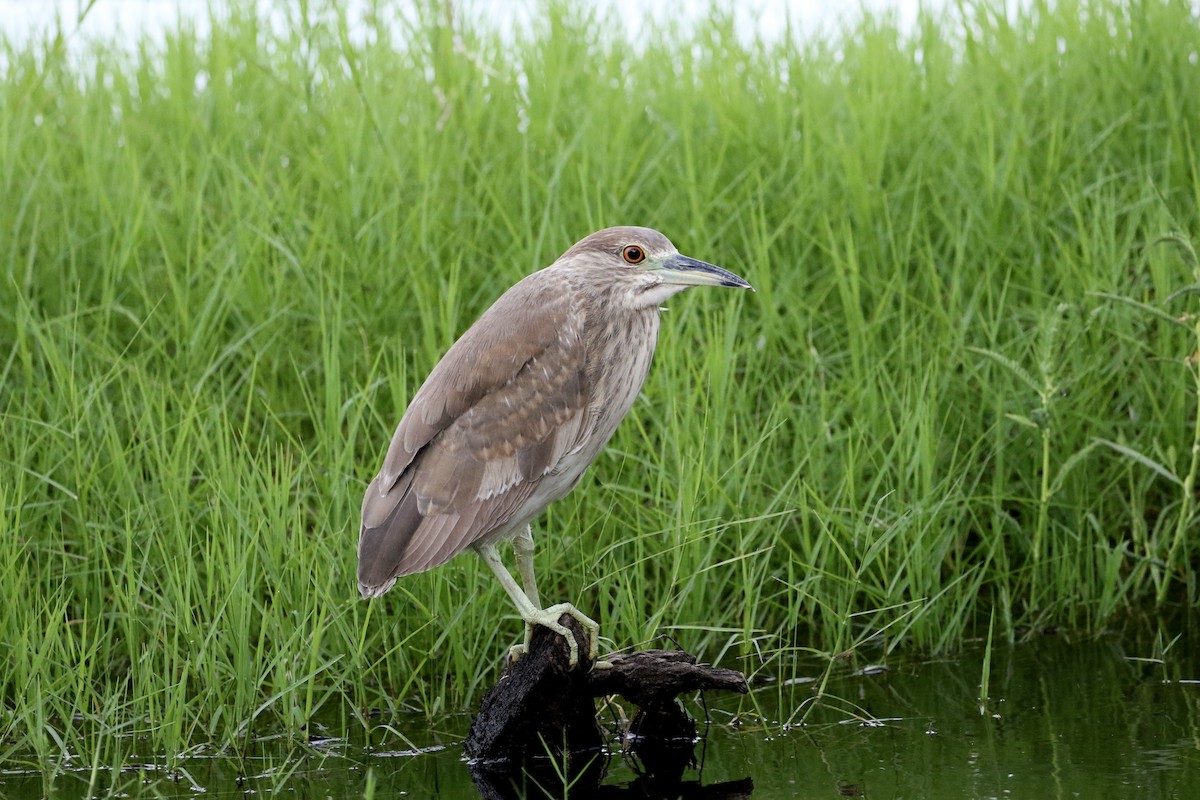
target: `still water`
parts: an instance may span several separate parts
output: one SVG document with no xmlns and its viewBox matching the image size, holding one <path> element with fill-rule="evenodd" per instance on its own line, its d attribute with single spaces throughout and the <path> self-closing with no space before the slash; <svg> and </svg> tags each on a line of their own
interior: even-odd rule
<svg viewBox="0 0 1200 800">
<path fill-rule="evenodd" d="M 818 662 L 790 664 L 784 680 L 759 680 L 749 697 L 715 694 L 686 701 L 705 738 L 696 747 L 697 766 L 687 768 L 678 782 L 659 783 L 638 774 L 637 763 L 615 751 L 574 783 L 569 797 L 756 798 L 1200 798 L 1200 634 L 1177 637 L 1110 637 L 1079 642 L 1058 634 L 992 652 L 986 702 L 980 699 L 985 660 L 983 650 L 943 661 L 896 656 L 838 661 L 817 703 L 815 690 L 825 666 Z M 380 720 L 366 748 L 361 725 L 348 732 L 325 723 L 325 737 L 304 748 L 268 737 L 257 744 L 255 758 L 236 760 L 197 750 L 197 756 L 177 760 L 169 772 L 148 759 L 100 771 L 67 768 L 53 783 L 54 797 L 120 796 L 233 798 L 256 794 L 292 797 L 563 797 L 567 794 L 552 764 L 515 791 L 506 779 L 490 784 L 463 761 L 461 743 L 471 719 L 463 714 L 432 726 L 421 716 Z M 0 797 L 42 797 L 42 775 L 0 767 Z"/>
</svg>

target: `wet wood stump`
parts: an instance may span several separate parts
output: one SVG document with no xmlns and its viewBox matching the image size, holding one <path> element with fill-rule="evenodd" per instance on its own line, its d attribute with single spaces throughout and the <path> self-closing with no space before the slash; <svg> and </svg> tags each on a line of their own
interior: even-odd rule
<svg viewBox="0 0 1200 800">
<path fill-rule="evenodd" d="M 682 693 L 710 688 L 746 693 L 745 676 L 735 671 L 698 664 L 692 655 L 679 651 L 651 650 L 609 656 L 610 669 L 594 670 L 586 655 L 588 635 L 571 617 L 564 616 L 558 621 L 571 630 L 580 646 L 580 662 L 571 668 L 567 646 L 563 638 L 544 628 L 536 628 L 527 654 L 508 668 L 484 698 L 466 741 L 465 752 L 479 769 L 510 769 L 540 757 L 559 760 L 576 772 L 595 762 L 605 742 L 596 720 L 595 698 L 617 694 L 638 707 L 626 735 L 625 746 L 638 758 L 646 774 L 678 777 L 692 760 L 697 728 L 675 698 Z"/>
</svg>

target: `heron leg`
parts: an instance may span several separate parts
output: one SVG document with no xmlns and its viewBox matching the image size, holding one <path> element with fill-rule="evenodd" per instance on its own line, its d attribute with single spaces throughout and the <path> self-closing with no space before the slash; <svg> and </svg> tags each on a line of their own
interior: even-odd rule
<svg viewBox="0 0 1200 800">
<path fill-rule="evenodd" d="M 541 625 L 564 637 L 569 647 L 569 664 L 573 666 L 578 663 L 578 645 L 572 632 L 558 622 L 559 617 L 565 614 L 577 620 L 589 633 L 590 642 L 589 657 L 594 660 L 596 656 L 599 625 L 567 602 L 544 609 L 539 608 L 516 582 L 500 560 L 495 543 L 478 543 L 474 548 L 502 585 L 517 609 L 526 626 L 525 642 L 510 649 L 510 658 L 518 658 L 528 650 L 534 626 Z"/>
<path fill-rule="evenodd" d="M 536 585 L 533 556 L 534 550 L 534 543 L 530 526 L 526 525 L 512 540 L 512 545 L 525 594 L 535 607 L 541 608 L 541 603 Z"/>
</svg>

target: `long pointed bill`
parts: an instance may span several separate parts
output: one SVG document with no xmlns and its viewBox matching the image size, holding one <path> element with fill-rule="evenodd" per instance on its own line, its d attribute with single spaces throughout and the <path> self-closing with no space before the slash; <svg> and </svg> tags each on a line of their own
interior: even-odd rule
<svg viewBox="0 0 1200 800">
<path fill-rule="evenodd" d="M 676 253 L 667 257 L 657 265 L 648 266 L 648 270 L 662 279 L 663 283 L 690 286 L 717 286 L 735 288 L 745 288 L 754 291 L 752 286 L 741 277 L 723 268 Z"/>
</svg>

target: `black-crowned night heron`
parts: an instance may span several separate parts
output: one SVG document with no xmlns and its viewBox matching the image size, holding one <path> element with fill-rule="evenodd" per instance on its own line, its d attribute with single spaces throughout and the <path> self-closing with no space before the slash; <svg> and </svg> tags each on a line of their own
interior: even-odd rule
<svg viewBox="0 0 1200 800">
<path fill-rule="evenodd" d="M 629 411 L 644 382 L 656 346 L 661 302 L 692 285 L 752 288 L 745 280 L 727 270 L 681 255 L 664 235 L 644 227 L 619 227 L 602 230 L 579 241 L 550 266 L 528 276 L 504 293 L 446 353 L 411 401 L 394 434 L 381 469 L 363 498 L 357 583 L 364 598 L 386 593 L 399 577 L 437 567 L 469 547 L 475 550 L 498 578 L 526 624 L 525 648 L 535 624 L 544 626 L 566 637 L 572 666 L 579 658 L 573 635 L 557 621 L 567 613 L 588 629 L 594 660 L 599 626 L 568 603 L 542 608 L 535 581 L 530 521 L 551 503 L 571 491 Z M 522 586 L 518 585 L 497 556 L 497 543 L 511 539 Z"/>
</svg>

